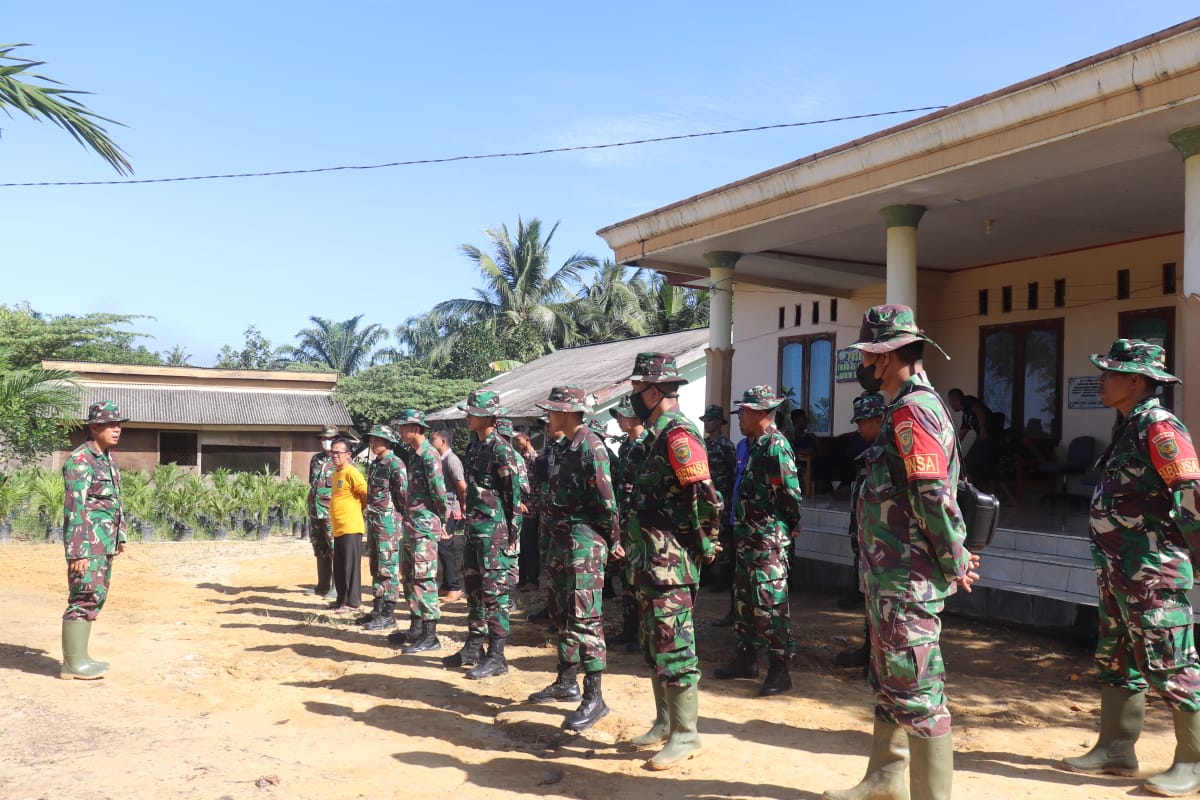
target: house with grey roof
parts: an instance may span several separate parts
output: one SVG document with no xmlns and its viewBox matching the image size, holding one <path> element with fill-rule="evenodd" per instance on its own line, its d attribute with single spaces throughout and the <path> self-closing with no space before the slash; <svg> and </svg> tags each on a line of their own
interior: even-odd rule
<svg viewBox="0 0 1200 800">
<path fill-rule="evenodd" d="M 121 467 L 128 470 L 152 470 L 156 465 L 171 463 L 204 474 L 220 468 L 236 471 L 269 471 L 282 476 L 297 475 L 306 479 L 309 460 L 319 447 L 317 431 L 328 424 L 346 430 L 352 423 L 345 406 L 332 394 L 340 375 L 330 372 L 268 371 L 112 364 L 44 360 L 43 368 L 65 370 L 76 374 L 81 388 L 78 415 L 82 420 L 90 403 L 112 399 L 130 419 L 125 425 L 118 451 Z M 61 451 L 52 457 L 51 466 L 59 468 L 69 451 Z M 84 439 L 86 430 L 72 432 L 72 448 Z"/>
</svg>

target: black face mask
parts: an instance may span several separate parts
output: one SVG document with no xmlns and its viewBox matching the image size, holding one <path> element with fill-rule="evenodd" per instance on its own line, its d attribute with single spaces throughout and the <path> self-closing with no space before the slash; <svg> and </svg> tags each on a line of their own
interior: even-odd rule
<svg viewBox="0 0 1200 800">
<path fill-rule="evenodd" d="M 643 422 L 647 422 L 654 409 L 658 404 L 657 402 L 654 407 L 647 406 L 642 395 L 652 387 L 648 387 L 640 392 L 631 394 L 631 405 L 634 412 Z"/>
<path fill-rule="evenodd" d="M 880 392 L 882 385 L 882 379 L 875 377 L 875 364 L 869 365 L 864 363 L 859 366 L 856 372 L 856 376 L 859 383 L 866 392 Z"/>
</svg>

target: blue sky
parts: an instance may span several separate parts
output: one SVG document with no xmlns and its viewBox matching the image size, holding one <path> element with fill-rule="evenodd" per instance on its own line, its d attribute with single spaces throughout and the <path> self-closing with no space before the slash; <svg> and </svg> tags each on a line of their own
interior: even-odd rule
<svg viewBox="0 0 1200 800">
<path fill-rule="evenodd" d="M 109 127 L 142 178 L 311 168 L 570 146 L 958 103 L 1184 21 L 1196 13 L 1194 3 L 1061 2 L 852 4 L 664 2 L 437 4 L 405 2 L 120 2 L 102 5 L 44 1 L 6 7 L 3 42 L 31 42 L 24 56 L 48 62 L 41 72 L 90 93 L 88 106 L 128 127 Z M 596 229 L 901 121 L 911 115 L 588 152 L 298 176 L 124 186 L 0 188 L 4 237 L 0 300 L 56 314 L 101 311 L 152 315 L 136 329 L 153 334 L 151 350 L 183 346 L 200 366 L 211 365 L 222 344 L 240 345 L 244 328 L 254 324 L 275 344 L 290 344 L 312 314 L 340 320 L 358 314 L 389 327 L 445 298 L 469 296 L 479 277 L 457 248 L 463 243 L 487 245 L 482 229 L 533 217 L 560 224 L 551 249 L 557 262 L 577 251 L 611 257 Z M 102 180 L 119 177 L 103 162 L 52 125 L 0 116 L 0 182 Z"/>
</svg>

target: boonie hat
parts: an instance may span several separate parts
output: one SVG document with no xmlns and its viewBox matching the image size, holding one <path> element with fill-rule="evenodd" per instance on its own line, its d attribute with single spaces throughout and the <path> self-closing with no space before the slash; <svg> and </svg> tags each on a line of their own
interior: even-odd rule
<svg viewBox="0 0 1200 800">
<path fill-rule="evenodd" d="M 1114 341 L 1107 354 L 1094 354 L 1089 356 L 1090 361 L 1097 367 L 1103 370 L 1125 373 L 1141 374 L 1157 382 L 1166 383 L 1182 383 L 1181 379 L 1166 371 L 1165 351 L 1163 347 L 1142 340 L 1121 338 Z"/>
<path fill-rule="evenodd" d="M 744 390 L 742 401 L 735 401 L 735 405 L 740 407 L 732 410 L 736 413 L 743 408 L 762 411 L 770 410 L 778 407 L 785 400 L 787 396 L 776 396 L 773 388 L 769 385 L 758 385 Z"/>
<path fill-rule="evenodd" d="M 676 364 L 675 356 L 660 352 L 643 352 L 636 356 L 633 372 L 628 379 L 652 384 L 661 383 L 671 383 L 684 384 L 689 383 L 680 374 Z"/>
<path fill-rule="evenodd" d="M 91 404 L 88 409 L 87 424 L 106 424 L 129 421 L 128 417 L 122 415 L 116 403 L 110 400 L 105 400 Z"/>
</svg>

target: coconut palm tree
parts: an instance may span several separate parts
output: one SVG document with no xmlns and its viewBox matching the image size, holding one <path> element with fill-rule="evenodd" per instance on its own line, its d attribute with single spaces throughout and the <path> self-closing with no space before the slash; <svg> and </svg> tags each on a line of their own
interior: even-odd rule
<svg viewBox="0 0 1200 800">
<path fill-rule="evenodd" d="M 315 315 L 309 318 L 315 327 L 302 329 L 295 337 L 301 341 L 298 347 L 286 346 L 280 348 L 281 353 L 296 363 L 310 363 L 328 367 L 345 375 L 353 375 L 359 368 L 371 364 L 373 349 L 388 336 L 387 331 L 381 324 L 370 324 L 360 330 L 359 323 L 365 315 L 361 314 L 338 323 Z"/>
<path fill-rule="evenodd" d="M 679 286 L 669 283 L 661 273 L 655 273 L 648 283 L 648 290 L 641 297 L 643 313 L 646 319 L 649 333 L 664 333 L 689 329 L 707 325 L 709 320 L 709 295 L 708 291 Z"/>
<path fill-rule="evenodd" d="M 629 272 L 628 268 L 610 261 L 606 262 L 592 274 L 591 282 L 582 287 L 572 310 L 581 338 L 592 343 L 605 342 L 645 335 L 648 331 L 641 298 L 650 291 L 640 268 Z"/>
<path fill-rule="evenodd" d="M 121 175 L 131 175 L 133 170 L 123 151 L 109 138 L 105 129 L 99 122 L 119 124 L 92 111 L 74 97 L 82 92 L 66 89 L 57 81 L 28 71 L 45 64 L 11 55 L 15 49 L 28 44 L 0 45 L 0 109 L 10 113 L 14 108 L 35 119 L 48 120 L 64 129 L 83 146 L 90 148 L 110 164 Z"/>
<path fill-rule="evenodd" d="M 557 227 L 557 222 L 544 237 L 541 220 L 534 218 L 527 223 L 519 218 L 514 239 L 506 225 L 484 231 L 495 251 L 494 256 L 471 244 L 461 244 L 460 251 L 476 264 L 484 279 L 485 287 L 476 290 L 474 298 L 458 298 L 438 303 L 433 310 L 436 321 L 459 320 L 484 326 L 487 332 L 498 338 L 531 329 L 541 338 L 544 352 L 575 343 L 578 338 L 571 312 L 571 288 L 581 280 L 582 271 L 598 266 L 595 257 L 576 252 L 556 268 L 551 267 L 549 246 Z"/>
</svg>

